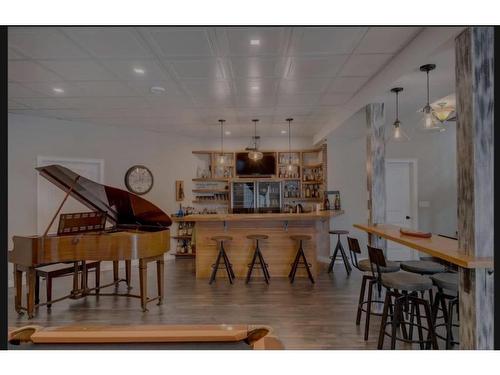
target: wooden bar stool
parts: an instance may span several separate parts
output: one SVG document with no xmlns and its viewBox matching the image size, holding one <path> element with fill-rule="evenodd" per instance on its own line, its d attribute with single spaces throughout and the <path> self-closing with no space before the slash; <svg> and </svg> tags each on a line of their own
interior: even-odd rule
<svg viewBox="0 0 500 375">
<path fill-rule="evenodd" d="M 267 235 L 257 234 L 249 235 L 245 238 L 252 240 L 255 240 L 255 247 L 253 256 L 252 261 L 248 266 L 249 267 L 246 279 L 246 283 L 250 282 L 251 275 L 256 262 L 258 260 L 264 276 L 266 283 L 269 284 L 270 275 L 268 269 L 268 265 L 265 261 L 259 247 L 259 240 L 265 240 L 269 238 Z"/>
<path fill-rule="evenodd" d="M 457 321 L 459 318 L 459 296 L 458 292 L 459 282 L 457 273 L 440 273 L 430 277 L 434 285 L 437 287 L 438 291 L 436 294 L 432 308 L 433 324 L 435 331 L 439 327 L 444 326 L 446 334 L 444 337 L 436 333 L 436 336 L 441 339 L 445 340 L 446 344 L 446 349 L 451 349 L 453 345 L 457 345 L 460 343 L 454 340 L 452 329 L 452 327 L 459 327 L 459 324 L 453 322 L 453 310 L 457 310 Z M 443 323 L 437 324 L 438 312 L 441 308 L 442 313 Z M 452 293 L 444 292 L 448 291 Z"/>
<path fill-rule="evenodd" d="M 432 288 L 432 282 L 429 277 L 403 271 L 385 274 L 380 271 L 381 267 L 387 267 L 387 262 L 382 250 L 368 245 L 369 258 L 371 262 L 376 268 L 376 276 L 386 290 L 386 294 L 384 304 L 378 342 L 378 350 L 383 348 L 385 336 L 391 336 L 391 349 L 395 349 L 397 340 L 408 343 L 418 343 L 421 349 L 428 348 L 438 349 L 437 343 L 432 320 L 431 308 L 428 300 L 418 297 L 418 293 L 427 291 Z M 412 316 L 415 314 L 417 320 L 416 324 L 406 321 L 404 315 L 404 309 L 406 305 L 411 305 Z M 418 340 L 413 340 L 408 334 L 406 327 L 408 326 L 412 327 L 417 326 L 419 336 Z M 422 316 L 420 313 L 420 307 L 423 307 L 426 321 L 426 327 L 422 323 Z M 386 332 L 387 325 L 391 325 L 391 333 Z M 423 330 L 427 331 L 427 338 L 423 339 Z M 402 338 L 397 334 L 399 328 L 401 330 Z M 389 312 L 392 304 L 393 310 L 390 315 Z"/>
<path fill-rule="evenodd" d="M 294 281 L 297 269 L 299 266 L 302 259 L 302 265 L 306 270 L 310 281 L 314 284 L 315 282 L 310 269 L 311 265 L 307 260 L 303 248 L 303 241 L 311 240 L 312 237 L 308 235 L 291 235 L 290 238 L 295 241 L 299 241 L 299 247 L 296 254 L 292 267 L 288 276 L 290 278 L 290 282 L 293 283 Z"/>
<path fill-rule="evenodd" d="M 232 284 L 235 277 L 232 267 L 232 265 L 229 260 L 224 247 L 224 242 L 232 240 L 232 237 L 228 236 L 214 236 L 210 239 L 217 242 L 218 254 L 215 262 L 212 266 L 213 269 L 210 277 L 209 284 L 212 284 L 216 277 L 217 272 L 221 265 L 221 259 L 227 274 L 230 283 Z"/>
<path fill-rule="evenodd" d="M 374 269 L 369 259 L 362 259 L 358 261 L 357 255 L 362 253 L 361 252 L 358 239 L 347 236 L 348 246 L 351 258 L 352 265 L 357 269 L 363 273 L 362 281 L 357 311 L 356 321 L 356 325 L 360 325 L 362 314 L 365 311 L 365 322 L 364 341 L 368 340 L 369 333 L 370 319 L 371 315 L 381 316 L 381 313 L 373 312 L 371 309 L 373 303 L 383 304 L 385 301 L 372 299 L 373 286 L 377 286 L 379 290 L 379 299 L 380 297 L 381 285 L 374 273 Z M 380 267 L 381 273 L 387 273 L 396 272 L 400 270 L 399 262 L 386 261 L 386 267 Z M 365 292 L 367 282 L 368 284 L 368 293 L 365 300 Z"/>
<path fill-rule="evenodd" d="M 344 263 L 344 266 L 348 275 L 350 275 L 350 273 L 352 269 L 350 265 L 344 249 L 341 242 L 341 235 L 348 235 L 350 231 L 344 230 L 333 230 L 328 232 L 331 234 L 336 235 L 337 235 L 337 243 L 332 256 L 330 257 L 331 261 L 328 268 L 328 273 L 332 273 L 333 269 L 339 250 Z"/>
</svg>

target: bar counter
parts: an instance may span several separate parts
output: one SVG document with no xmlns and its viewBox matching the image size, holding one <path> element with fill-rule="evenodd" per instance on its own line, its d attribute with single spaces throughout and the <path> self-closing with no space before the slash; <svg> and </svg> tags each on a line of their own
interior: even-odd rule
<svg viewBox="0 0 500 375">
<path fill-rule="evenodd" d="M 252 260 L 255 243 L 245 237 L 251 234 L 263 234 L 270 237 L 266 240 L 260 241 L 259 245 L 266 262 L 269 266 L 270 277 L 287 277 L 297 250 L 298 244 L 289 237 L 293 235 L 303 234 L 312 236 L 310 241 L 305 241 L 303 245 L 307 259 L 311 266 L 312 274 L 316 276 L 318 253 L 327 256 L 330 250 L 329 219 L 345 212 L 341 210 L 324 211 L 305 213 L 221 214 L 195 214 L 182 217 L 172 217 L 174 222 L 188 221 L 196 222 L 193 234 L 196 247 L 196 277 L 209 279 L 212 267 L 217 255 L 216 243 L 210 238 L 217 235 L 231 236 L 233 239 L 225 244 L 226 250 L 234 271 L 237 278 L 244 278 L 248 270 L 248 265 Z M 252 277 L 263 277 L 261 270 L 255 267 Z M 305 270 L 299 268 L 296 277 L 307 277 Z M 226 278 L 225 272 L 222 270 L 217 273 L 217 278 Z"/>
</svg>

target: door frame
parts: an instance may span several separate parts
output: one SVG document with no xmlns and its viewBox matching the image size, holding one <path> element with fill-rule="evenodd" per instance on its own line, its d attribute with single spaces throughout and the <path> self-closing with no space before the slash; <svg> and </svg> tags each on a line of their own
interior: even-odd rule
<svg viewBox="0 0 500 375">
<path fill-rule="evenodd" d="M 411 177 L 410 186 L 410 197 L 412 221 L 412 229 L 417 230 L 418 228 L 418 159 L 414 158 L 385 158 L 385 166 L 387 169 L 387 163 L 400 163 L 409 164 L 410 168 L 410 179 Z M 386 193 L 387 191 L 387 185 L 386 187 Z"/>
</svg>

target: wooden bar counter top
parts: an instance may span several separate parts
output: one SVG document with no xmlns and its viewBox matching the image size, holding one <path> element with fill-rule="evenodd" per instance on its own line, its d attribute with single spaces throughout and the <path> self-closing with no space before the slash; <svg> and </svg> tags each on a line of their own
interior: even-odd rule
<svg viewBox="0 0 500 375">
<path fill-rule="evenodd" d="M 196 277 L 208 279 L 217 255 L 216 243 L 211 238 L 218 235 L 223 235 L 233 237 L 224 246 L 237 278 L 244 280 L 253 255 L 255 243 L 246 237 L 252 234 L 263 234 L 269 236 L 268 239 L 259 241 L 259 246 L 265 259 L 268 264 L 271 277 L 287 277 L 297 250 L 298 244 L 289 237 L 295 235 L 311 235 L 311 241 L 304 241 L 303 245 L 312 273 L 316 276 L 318 254 L 327 257 L 330 251 L 329 218 L 343 214 L 342 210 L 330 210 L 307 213 L 269 213 L 247 214 L 195 214 L 182 217 L 172 217 L 173 222 L 187 221 L 196 222 L 193 233 L 196 249 Z M 254 269 L 252 279 L 264 278 L 260 270 Z M 304 269 L 299 269 L 295 277 L 308 277 Z M 227 277 L 223 269 L 217 273 L 217 279 L 223 279 Z"/>
</svg>

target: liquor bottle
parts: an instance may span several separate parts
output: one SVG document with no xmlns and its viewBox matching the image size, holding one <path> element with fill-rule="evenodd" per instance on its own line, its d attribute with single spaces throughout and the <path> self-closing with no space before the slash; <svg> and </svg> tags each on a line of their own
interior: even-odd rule
<svg viewBox="0 0 500 375">
<path fill-rule="evenodd" d="M 338 194 L 335 197 L 334 205 L 334 209 L 336 210 L 340 210 L 340 198 Z"/>
<path fill-rule="evenodd" d="M 305 192 L 305 196 L 306 198 L 310 198 L 311 193 L 310 190 L 309 186 L 307 186 Z"/>
<path fill-rule="evenodd" d="M 324 202 L 324 209 L 326 210 L 330 210 L 330 204 L 327 194 L 324 194 L 325 197 Z"/>
</svg>

